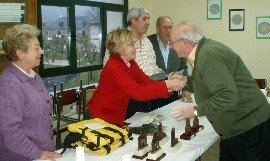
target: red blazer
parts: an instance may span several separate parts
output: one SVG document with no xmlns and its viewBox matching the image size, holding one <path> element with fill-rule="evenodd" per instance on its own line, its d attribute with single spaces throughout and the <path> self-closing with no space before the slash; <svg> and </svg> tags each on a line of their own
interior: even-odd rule
<svg viewBox="0 0 270 161">
<path fill-rule="evenodd" d="M 87 106 L 89 110 L 94 118 L 100 118 L 110 123 L 114 124 L 123 125 L 126 113 L 127 106 L 130 98 L 135 99 L 139 101 L 144 101 L 152 99 L 164 97 L 168 97 L 170 93 L 168 91 L 165 81 L 156 81 L 151 79 L 142 71 L 134 60 L 129 61 L 131 65 L 130 68 L 126 65 L 122 58 L 118 57 L 119 56 L 110 55 L 108 62 L 105 65 L 101 73 L 97 89 L 94 93 L 92 99 L 88 102 Z"/>
</svg>

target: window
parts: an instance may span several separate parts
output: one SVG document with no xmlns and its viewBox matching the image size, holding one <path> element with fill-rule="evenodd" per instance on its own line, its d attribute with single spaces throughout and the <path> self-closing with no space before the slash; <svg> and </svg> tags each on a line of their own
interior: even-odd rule
<svg viewBox="0 0 270 161">
<path fill-rule="evenodd" d="M 83 29 L 81 33 L 83 37 L 84 36 L 86 35 L 86 31 L 84 30 Z"/>
<path fill-rule="evenodd" d="M 69 66 L 71 64 L 68 58 L 69 54 L 69 50 L 67 48 L 69 43 L 69 39 L 70 35 L 67 35 L 67 30 L 70 30 L 68 24 L 69 24 L 67 14 L 68 16 L 68 9 L 67 7 L 63 7 L 53 6 L 42 5 L 41 7 L 42 29 L 42 42 L 41 42 L 44 52 L 42 62 L 43 67 L 40 71 L 41 75 L 44 70 L 46 73 L 46 69 L 53 69 L 53 68 Z M 47 36 L 45 31 L 49 32 L 48 33 Z"/>
<path fill-rule="evenodd" d="M 122 22 L 123 18 L 123 12 L 117 12 L 111 11 L 107 11 L 106 15 L 107 17 L 107 33 L 108 33 L 114 29 L 118 28 L 119 27 L 124 27 Z M 110 19 L 111 21 L 113 18 L 114 22 L 115 23 L 110 23 Z"/>
<path fill-rule="evenodd" d="M 78 33 L 82 33 L 84 30 L 84 34 L 78 34 L 77 33 L 76 39 L 76 43 L 77 63 L 77 67 L 91 66 L 96 65 L 100 65 L 102 61 L 100 53 L 101 49 L 101 39 L 102 31 L 100 19 L 100 8 L 98 7 L 93 7 L 77 5 L 75 6 L 75 10 L 76 32 Z"/>
<path fill-rule="evenodd" d="M 44 33 L 45 36 L 47 36 L 49 32 L 45 30 Z"/>
<path fill-rule="evenodd" d="M 96 81 L 97 82 L 99 75 L 99 73 L 103 66 L 102 63 L 105 51 L 105 37 L 108 32 L 116 28 L 125 26 L 128 7 L 128 0 L 96 0 L 92 1 L 88 0 L 79 0 L 75 1 L 69 0 L 38 0 L 37 3 L 38 26 L 42 31 L 40 42 L 44 52 L 40 67 L 39 72 L 44 81 L 51 82 L 58 84 L 59 80 L 66 80 L 72 84 L 78 86 L 75 82 L 81 82 L 76 79 L 87 79 L 82 81 L 85 83 Z M 65 79 L 66 77 L 70 77 L 70 74 L 74 76 L 74 79 Z M 84 75 L 79 77 L 73 75 Z M 85 75 L 91 75 L 91 77 L 87 76 L 87 78 Z"/>
</svg>

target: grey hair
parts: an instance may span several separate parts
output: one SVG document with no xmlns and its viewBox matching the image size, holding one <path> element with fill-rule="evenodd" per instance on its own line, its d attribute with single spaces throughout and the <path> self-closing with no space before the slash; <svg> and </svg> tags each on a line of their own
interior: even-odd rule
<svg viewBox="0 0 270 161">
<path fill-rule="evenodd" d="M 167 18 L 171 21 L 172 25 L 173 24 L 172 19 L 168 16 L 162 16 L 158 17 L 158 18 L 156 22 L 156 26 L 160 26 L 160 23 L 162 19 Z"/>
<path fill-rule="evenodd" d="M 180 31 L 177 37 L 177 39 L 186 39 L 192 43 L 193 44 L 198 44 L 205 35 L 204 34 L 200 28 L 198 27 L 193 23 L 186 21 L 184 21 L 179 24 L 185 24 L 190 26 L 192 28 L 186 28 Z"/>
<path fill-rule="evenodd" d="M 2 45 L 5 52 L 6 57 L 11 61 L 15 61 L 19 60 L 19 59 L 16 53 L 17 50 L 20 50 L 24 52 L 27 52 L 29 48 L 28 44 L 30 39 L 38 37 L 40 35 L 40 31 L 36 26 L 27 24 L 18 24 L 6 30 Z"/>
<path fill-rule="evenodd" d="M 134 18 L 137 20 L 138 20 L 140 16 L 144 13 L 146 13 L 150 14 L 150 11 L 144 7 L 140 6 L 136 6 L 138 7 L 134 7 L 130 9 L 129 9 L 127 17 L 127 23 L 129 27 L 131 24 L 131 19 Z"/>
</svg>

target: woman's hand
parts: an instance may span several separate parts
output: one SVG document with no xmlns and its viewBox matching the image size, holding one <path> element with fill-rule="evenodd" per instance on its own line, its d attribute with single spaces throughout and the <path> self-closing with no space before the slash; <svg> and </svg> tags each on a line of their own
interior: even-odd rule
<svg viewBox="0 0 270 161">
<path fill-rule="evenodd" d="M 61 156 L 61 154 L 55 152 L 43 151 L 40 159 L 45 160 L 50 160 L 54 161 L 57 159 L 55 158 L 60 158 Z"/>
</svg>

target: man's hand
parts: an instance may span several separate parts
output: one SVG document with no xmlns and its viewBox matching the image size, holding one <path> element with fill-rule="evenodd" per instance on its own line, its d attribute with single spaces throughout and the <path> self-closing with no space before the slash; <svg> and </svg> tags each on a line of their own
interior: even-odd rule
<svg viewBox="0 0 270 161">
<path fill-rule="evenodd" d="M 178 79 L 179 80 L 185 83 L 185 87 L 187 82 L 187 77 L 182 74 L 184 70 L 180 70 L 182 71 L 172 72 L 168 75 L 168 80 Z"/>
<path fill-rule="evenodd" d="M 177 79 L 184 80 L 182 81 L 187 81 L 187 77 L 181 74 L 176 72 L 173 72 L 168 75 L 168 80 Z"/>
<path fill-rule="evenodd" d="M 171 115 L 177 120 L 182 120 L 188 118 L 194 117 L 195 116 L 194 114 L 194 110 L 195 110 L 194 106 L 190 106 L 192 107 L 179 107 L 175 108 L 171 111 Z"/>
</svg>

